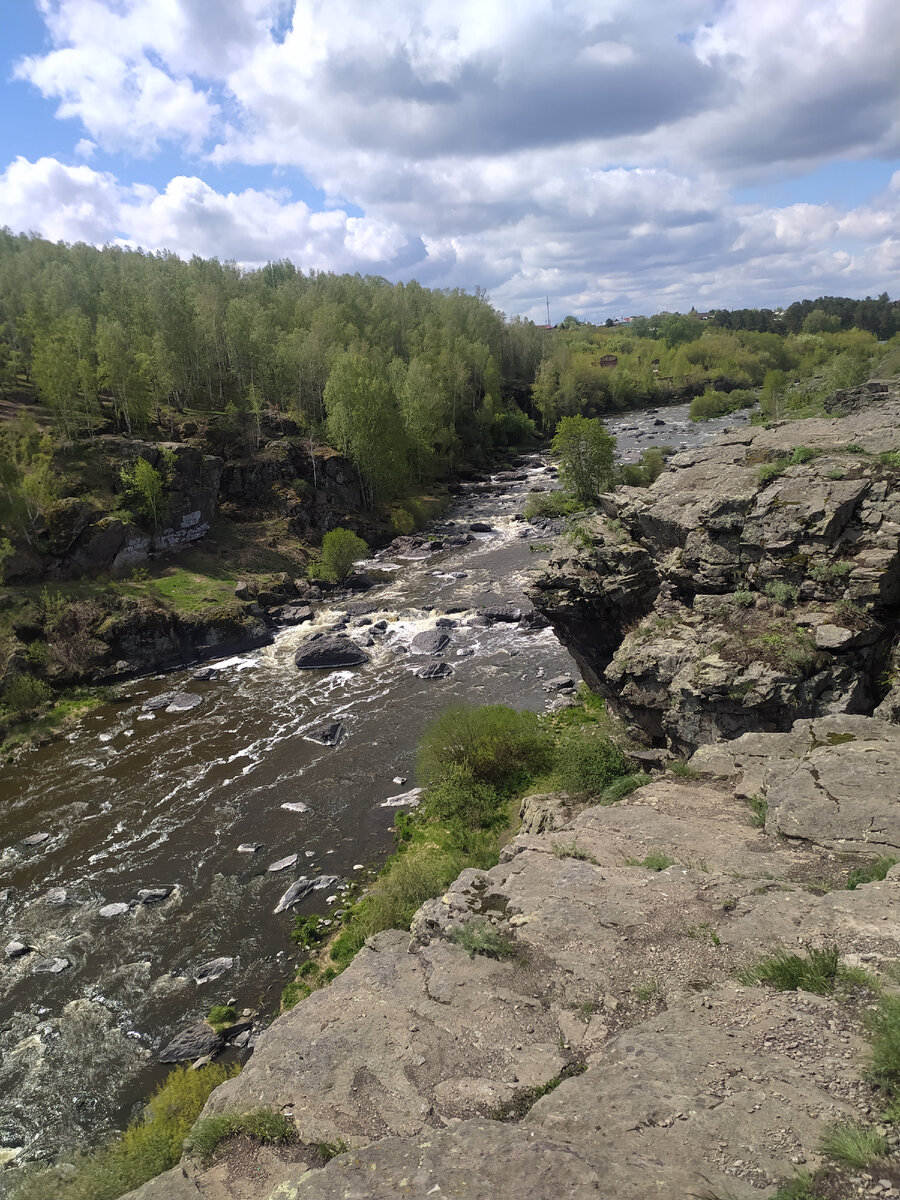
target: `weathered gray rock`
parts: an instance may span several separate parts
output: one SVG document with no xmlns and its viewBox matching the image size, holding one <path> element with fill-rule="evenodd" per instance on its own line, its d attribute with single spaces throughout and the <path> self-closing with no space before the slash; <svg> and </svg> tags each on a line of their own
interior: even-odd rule
<svg viewBox="0 0 900 1200">
<path fill-rule="evenodd" d="M 425 630 L 414 636 L 410 644 L 412 652 L 433 655 L 441 653 L 450 643 L 450 636 L 440 628 L 432 630 Z"/>
<path fill-rule="evenodd" d="M 237 850 L 240 853 L 254 853 L 262 848 L 263 843 L 250 842 L 246 843 L 242 843 L 238 845 Z"/>
<path fill-rule="evenodd" d="M 414 673 L 417 677 L 425 679 L 436 679 L 445 678 L 453 674 L 453 668 L 445 662 L 441 662 L 431 664 L 417 669 Z"/>
<path fill-rule="evenodd" d="M 59 957 L 43 957 L 33 963 L 31 969 L 33 973 L 39 973 L 58 974 L 70 968 L 72 964 L 68 959 Z"/>
<path fill-rule="evenodd" d="M 157 1060 L 161 1063 L 175 1063 L 198 1058 L 202 1056 L 216 1054 L 225 1043 L 225 1038 L 204 1021 L 185 1029 L 175 1036 L 160 1052 Z"/>
<path fill-rule="evenodd" d="M 198 706 L 202 703 L 202 697 L 195 693 L 179 693 L 173 696 L 165 708 L 166 713 L 176 713 L 188 711 Z"/>
<path fill-rule="evenodd" d="M 739 792 L 763 797 L 767 804 L 766 830 L 834 849 L 875 853 L 900 852 L 900 727 L 864 716 L 838 716 L 796 721 L 789 733 L 751 733 L 725 745 L 704 747 L 690 760 L 693 766 L 709 775 L 740 775 Z"/>
<path fill-rule="evenodd" d="M 522 616 L 522 612 L 521 608 L 507 605 L 489 607 L 479 610 L 479 616 L 483 618 L 488 624 L 501 623 L 515 623 L 519 622 Z"/>
<path fill-rule="evenodd" d="M 295 853 L 276 861 L 269 865 L 267 869 L 270 873 L 278 872 L 293 866 L 297 863 L 299 855 Z"/>
<path fill-rule="evenodd" d="M 22 840 L 22 845 L 31 848 L 45 843 L 52 836 L 47 832 L 40 832 L 29 836 Z"/>
<path fill-rule="evenodd" d="M 332 636 L 324 635 L 308 639 L 296 652 L 295 662 L 297 669 L 332 669 L 355 666 L 369 661 L 369 655 L 348 637 L 338 634 Z"/>
<path fill-rule="evenodd" d="M 885 476 L 876 454 L 900 446 L 900 388 L 850 418 L 779 423 L 771 428 L 748 428 L 722 435 L 707 447 L 675 455 L 654 485 L 601 498 L 602 514 L 580 522 L 580 547 L 563 546 L 528 592 L 580 664 L 584 676 L 627 724 L 681 752 L 756 729 L 785 730 L 799 717 L 871 712 L 881 699 L 885 657 L 895 634 L 900 603 L 900 493 Z M 812 448 L 818 456 L 789 463 L 796 445 Z M 900 716 L 900 701 L 884 700 L 883 716 Z M 778 462 L 774 476 L 760 476 L 760 465 Z M 851 442 L 872 454 L 846 453 Z"/>
<path fill-rule="evenodd" d="M 295 801 L 293 802 L 285 802 L 280 807 L 288 811 L 299 813 L 305 813 L 309 812 L 309 806 L 303 802 Z"/>
<path fill-rule="evenodd" d="M 332 722 L 308 733 L 304 735 L 307 740 L 314 741 L 326 746 L 336 746 L 342 739 L 345 732 L 345 728 L 343 724 L 339 722 Z"/>
<path fill-rule="evenodd" d="M 18 940 L 12 940 L 5 946 L 5 954 L 7 958 L 12 959 L 20 958 L 30 952 L 31 948 L 28 944 Z"/>
<path fill-rule="evenodd" d="M 173 890 L 172 886 L 157 886 L 159 887 L 144 888 L 139 890 L 137 896 L 139 902 L 144 905 L 152 905 L 162 902 L 170 896 Z"/>
<path fill-rule="evenodd" d="M 315 882 L 306 876 L 302 877 L 291 884 L 281 897 L 273 911 L 276 915 L 286 910 L 290 907 L 304 898 L 313 888 Z"/>
<path fill-rule="evenodd" d="M 215 981 L 231 970 L 234 965 L 234 958 L 226 956 L 222 956 L 206 962 L 197 968 L 194 977 L 196 984 L 201 985 Z"/>
<path fill-rule="evenodd" d="M 130 905 L 126 902 L 115 902 L 105 905 L 99 909 L 99 916 L 106 919 L 114 918 L 125 914 L 130 911 Z"/>
<path fill-rule="evenodd" d="M 296 605 L 287 605 L 280 609 L 277 615 L 279 620 L 282 624 L 291 625 L 300 624 L 313 619 L 313 611 L 309 605 L 301 604 Z"/>
</svg>

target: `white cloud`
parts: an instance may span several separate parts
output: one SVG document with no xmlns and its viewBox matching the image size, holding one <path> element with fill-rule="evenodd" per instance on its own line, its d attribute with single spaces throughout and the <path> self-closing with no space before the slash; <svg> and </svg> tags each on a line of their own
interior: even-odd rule
<svg viewBox="0 0 900 1200">
<path fill-rule="evenodd" d="M 341 209 L 317 212 L 283 192 L 250 189 L 222 194 L 197 177 L 177 176 L 162 190 L 146 185 L 124 185 L 110 174 L 45 158 L 33 163 L 19 157 L 0 177 L 0 220 L 17 229 L 33 229 L 54 240 L 108 242 L 232 259 L 251 266 L 288 256 L 298 267 L 369 272 L 441 286 L 485 286 L 500 307 L 540 318 L 548 292 L 557 318 L 570 311 L 596 317 L 651 310 L 660 302 L 685 311 L 691 304 L 736 306 L 788 302 L 802 294 L 875 293 L 900 286 L 900 179 L 872 201 L 846 212 L 832 206 L 801 204 L 777 208 L 729 205 L 713 181 L 704 187 L 673 173 L 617 170 L 584 175 L 577 195 L 548 184 L 540 203 L 502 223 L 478 225 L 471 230 L 421 238 L 399 223 L 349 215 Z"/>
<path fill-rule="evenodd" d="M 1 220 L 54 231 L 50 236 L 124 239 L 150 247 L 236 258 L 249 264 L 289 255 L 298 265 L 367 270 L 443 285 L 486 285 L 505 309 L 540 314 L 540 298 L 550 291 L 561 308 L 591 312 L 697 302 L 739 304 L 789 299 L 829 279 L 831 290 L 898 290 L 897 186 L 851 210 L 829 204 L 735 205 L 732 186 L 801 174 L 837 156 L 900 155 L 900 30 L 894 0 L 823 0 L 800 6 L 773 0 L 465 0 L 395 0 L 388 6 L 360 0 L 39 0 L 53 43 L 48 53 L 25 59 L 17 69 L 86 129 L 75 154 L 87 159 L 95 147 L 152 155 L 163 142 L 180 143 L 222 165 L 299 169 L 328 197 L 324 214 L 265 188 L 222 193 L 196 177 L 197 159 L 161 192 L 48 160 L 14 163 L 3 178 Z"/>
</svg>

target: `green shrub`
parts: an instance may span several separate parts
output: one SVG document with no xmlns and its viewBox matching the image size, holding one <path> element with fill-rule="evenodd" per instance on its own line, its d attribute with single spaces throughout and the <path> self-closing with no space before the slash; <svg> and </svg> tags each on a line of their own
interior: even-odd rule
<svg viewBox="0 0 900 1200">
<path fill-rule="evenodd" d="M 113 1200 L 173 1166 L 181 1156 L 183 1142 L 213 1089 L 239 1070 L 212 1063 L 195 1071 L 189 1066 L 175 1068 L 153 1094 L 143 1115 L 131 1122 L 121 1136 L 92 1152 L 79 1153 L 73 1157 L 71 1171 L 61 1172 L 53 1168 L 30 1171 L 13 1193 L 14 1200 L 94 1200 Z"/>
<path fill-rule="evenodd" d="M 763 464 L 759 469 L 757 475 L 757 480 L 760 485 L 764 485 L 779 477 L 783 473 L 790 461 L 786 458 L 778 458 L 774 462 Z"/>
<path fill-rule="evenodd" d="M 14 717 L 19 718 L 33 714 L 52 697 L 52 690 L 49 684 L 30 675 L 14 671 L 7 679 L 2 695 L 3 703 Z"/>
<path fill-rule="evenodd" d="M 662 851 L 656 851 L 649 854 L 642 860 L 634 858 L 626 858 L 625 863 L 626 866 L 640 866 L 653 871 L 659 872 L 663 871 L 676 864 L 675 860 L 671 858 Z"/>
<path fill-rule="evenodd" d="M 423 814 L 447 824 L 460 824 L 465 827 L 488 829 L 506 821 L 508 816 L 506 800 L 494 785 L 478 782 L 468 768 L 455 764 L 447 768 L 443 778 L 428 788 L 421 809 Z"/>
<path fill-rule="evenodd" d="M 872 1034 L 869 1063 L 869 1074 L 874 1083 L 888 1093 L 896 1107 L 900 1088 L 900 994 L 883 994 L 879 1000 L 877 1008 L 869 1017 L 869 1023 Z"/>
<path fill-rule="evenodd" d="M 235 1022 L 237 1017 L 236 1009 L 230 1005 L 213 1005 L 208 1014 L 206 1020 L 214 1029 L 220 1030 L 227 1027 Z"/>
<path fill-rule="evenodd" d="M 560 517 L 579 511 L 583 506 L 573 497 L 562 491 L 552 491 L 545 493 L 534 493 L 530 494 L 523 508 L 523 514 L 526 520 Z"/>
<path fill-rule="evenodd" d="M 492 785 L 507 794 L 550 763 L 552 752 L 550 739 L 541 727 L 535 714 L 497 705 L 477 708 L 456 705 L 449 708 L 430 724 L 420 742 L 418 752 L 418 781 L 426 788 L 437 785 L 457 767 L 465 771 L 475 783 Z"/>
<path fill-rule="evenodd" d="M 320 555 L 316 564 L 316 570 L 326 579 L 336 583 L 342 583 L 351 575 L 356 561 L 368 556 L 369 548 L 367 543 L 350 530 L 342 528 L 337 528 L 324 534 Z"/>
<path fill-rule="evenodd" d="M 689 416 L 694 421 L 706 420 L 731 413 L 743 408 L 750 407 L 756 403 L 757 399 L 756 393 L 747 389 L 736 389 L 729 393 L 722 392 L 708 388 L 703 394 L 694 398 L 690 407 Z"/>
<path fill-rule="evenodd" d="M 208 1164 L 223 1141 L 241 1134 L 263 1144 L 286 1144 L 297 1140 L 297 1131 L 292 1121 L 281 1113 L 263 1107 L 259 1107 L 242 1113 L 234 1112 L 214 1114 L 198 1122 L 191 1131 L 187 1144 L 188 1150 L 203 1163 Z"/>
<path fill-rule="evenodd" d="M 799 589 L 783 580 L 772 580 L 765 585 L 765 594 L 776 602 L 786 607 L 794 605 L 797 601 L 799 596 Z"/>
<path fill-rule="evenodd" d="M 792 449 L 789 461 L 790 465 L 799 465 L 810 461 L 823 454 L 822 450 L 803 446 L 799 446 Z"/>
<path fill-rule="evenodd" d="M 628 774 L 628 760 L 624 754 L 609 737 L 595 730 L 576 730 L 562 737 L 557 747 L 555 774 L 563 790 L 571 794 L 584 793 L 598 797 L 619 777 Z"/>
<path fill-rule="evenodd" d="M 884 452 L 879 455 L 879 462 L 885 465 L 895 468 L 900 468 L 900 451 L 894 450 Z"/>
<path fill-rule="evenodd" d="M 610 783 L 604 788 L 599 797 L 600 804 L 606 806 L 614 803 L 640 788 L 652 782 L 652 775 L 641 773 L 621 776 Z"/>
<path fill-rule="evenodd" d="M 765 828 L 767 817 L 767 800 L 757 793 L 746 798 L 752 814 L 751 818 L 754 824 L 761 828 Z"/>
<path fill-rule="evenodd" d="M 844 580 L 853 571 L 855 564 L 850 560 L 835 560 L 816 564 L 811 567 L 809 573 L 812 579 L 821 583 L 828 583 Z"/>
<path fill-rule="evenodd" d="M 738 589 L 733 594 L 732 599 L 734 603 L 740 607 L 748 607 L 755 603 L 755 596 L 752 591 L 745 589 Z"/>
<path fill-rule="evenodd" d="M 409 535 L 415 530 L 416 526 L 415 518 L 407 509 L 398 506 L 391 509 L 390 516 L 391 526 L 396 533 L 402 535 Z"/>
</svg>

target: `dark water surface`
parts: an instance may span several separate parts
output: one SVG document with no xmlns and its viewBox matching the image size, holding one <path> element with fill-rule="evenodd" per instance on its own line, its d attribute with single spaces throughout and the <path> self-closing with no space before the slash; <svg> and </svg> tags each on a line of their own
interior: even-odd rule
<svg viewBox="0 0 900 1200">
<path fill-rule="evenodd" d="M 546 556 L 548 532 L 516 519 L 532 487 L 555 486 L 537 456 L 528 461 L 526 480 L 505 484 L 501 494 L 469 494 L 434 530 L 460 532 L 479 519 L 494 526 L 466 547 L 414 560 L 379 561 L 383 581 L 365 595 L 317 611 L 315 624 L 281 631 L 271 646 L 224 661 L 215 680 L 194 681 L 192 669 L 132 684 L 128 698 L 92 711 L 66 738 L 27 754 L 0 774 L 0 886 L 3 944 L 19 939 L 35 950 L 4 962 L 0 979 L 0 1162 L 22 1147 L 29 1158 L 116 1126 L 164 1073 L 155 1056 L 171 1036 L 221 1002 L 273 1012 L 290 965 L 300 957 L 288 939 L 292 916 L 272 913 L 282 893 L 298 876 L 325 874 L 353 881 L 381 863 L 391 848 L 394 811 L 383 802 L 414 785 L 414 747 L 425 725 L 450 702 L 506 703 L 539 711 L 548 706 L 547 678 L 575 674 L 574 663 L 549 629 L 527 633 L 514 624 L 483 625 L 474 621 L 477 609 L 502 604 L 530 607 L 521 595 L 525 578 Z M 388 621 L 364 666 L 340 671 L 296 671 L 293 653 L 310 632 L 331 626 L 347 614 L 349 636 L 364 643 L 372 632 L 359 618 Z M 683 406 L 610 420 L 626 459 L 652 444 L 696 444 L 736 417 L 693 427 Z M 436 660 L 399 650 L 449 612 L 457 623 L 443 658 L 454 670 L 447 679 L 423 680 L 413 670 Z M 201 704 L 186 713 L 144 708 L 146 701 L 182 690 L 201 696 Z M 310 896 L 296 911 L 324 913 L 340 905 L 341 882 Z M 234 959 L 231 968 L 213 982 L 197 984 L 198 967 L 220 955 Z M 333 721 L 346 731 L 336 747 L 325 747 L 308 736 Z M 172 888 L 160 904 L 136 903 L 141 888 Z M 59 974 L 36 971 L 40 959 L 68 962 Z M 268 865 L 295 853 L 296 866 L 270 873 Z M 100 916 L 101 908 L 121 901 L 131 906 L 120 915 Z M 23 839 L 44 832 L 50 837 L 31 848 Z M 238 852 L 241 843 L 262 843 L 255 853 Z M 307 812 L 286 810 L 285 803 L 305 803 Z"/>
</svg>

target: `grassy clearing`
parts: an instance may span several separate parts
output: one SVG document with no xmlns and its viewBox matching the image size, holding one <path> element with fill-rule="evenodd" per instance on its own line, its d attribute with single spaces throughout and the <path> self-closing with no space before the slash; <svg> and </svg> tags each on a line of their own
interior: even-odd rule
<svg viewBox="0 0 900 1200">
<path fill-rule="evenodd" d="M 292 1121 L 280 1113 L 263 1107 L 259 1107 L 243 1113 L 232 1112 L 215 1114 L 200 1121 L 194 1126 L 184 1147 L 204 1164 L 211 1162 L 222 1143 L 231 1138 L 243 1135 L 263 1144 L 283 1145 L 296 1141 L 298 1137 L 296 1128 Z"/>
<path fill-rule="evenodd" d="M 114 1200 L 176 1164 L 181 1157 L 183 1143 L 213 1089 L 238 1071 L 213 1063 L 195 1071 L 188 1066 L 175 1068 L 152 1096 L 142 1117 L 131 1122 L 120 1137 L 91 1152 L 79 1153 L 69 1160 L 70 1165 L 30 1171 L 12 1191 L 11 1200 L 109 1200 Z"/>
</svg>

